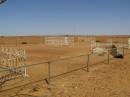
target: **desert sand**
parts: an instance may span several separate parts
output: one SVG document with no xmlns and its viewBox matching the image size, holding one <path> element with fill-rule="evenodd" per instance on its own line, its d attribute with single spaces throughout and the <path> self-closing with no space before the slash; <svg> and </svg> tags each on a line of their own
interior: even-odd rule
<svg viewBox="0 0 130 97">
<path fill-rule="evenodd" d="M 112 58 L 112 56 L 109 56 L 113 59 L 111 59 L 109 65 L 107 62 L 107 55 L 98 56 L 96 55 L 91 55 L 90 58 L 89 67 L 89 71 L 88 73 L 87 68 L 80 68 L 86 66 L 88 57 L 88 53 L 90 53 L 90 42 L 82 40 L 86 38 L 82 37 L 80 38 L 81 40 L 70 46 L 64 46 L 60 47 L 54 46 L 49 46 L 42 43 L 43 39 L 44 38 L 40 38 L 34 37 L 32 39 L 30 38 L 26 38 L 26 40 L 27 44 L 21 44 L 22 39 L 20 42 L 19 42 L 14 39 L 14 42 L 10 43 L 5 43 L 7 39 L 3 39 L 4 43 L 4 45 L 2 41 L 1 46 L 7 47 L 6 46 L 10 47 L 21 48 L 25 49 L 26 51 L 27 56 L 26 65 L 36 64 L 39 63 L 38 65 L 35 65 L 27 68 L 27 72 L 28 76 L 26 77 L 21 77 L 17 79 L 12 80 L 5 83 L 0 91 L 0 97 L 130 97 L 130 83 L 129 85 L 130 77 L 130 66 L 129 61 L 130 55 L 130 51 L 129 49 L 125 49 L 125 58 L 121 59 Z M 51 76 L 55 76 L 55 77 L 51 78 L 50 84 L 48 84 L 46 80 L 44 79 L 48 77 L 48 63 L 43 63 L 46 62 L 51 60 Z M 127 42 L 128 37 L 124 38 L 123 36 L 122 41 Z M 102 39 L 100 41 L 104 39 L 105 38 L 99 38 L 98 36 L 98 39 Z M 76 56 L 81 56 L 79 57 L 74 57 Z M 57 75 L 58 75 L 61 74 L 60 76 L 56 76 Z M 65 59 L 66 60 L 61 60 L 61 59 Z M 59 61 L 54 61 L 54 60 L 58 60 Z M 122 52 L 122 48 L 120 51 Z"/>
</svg>

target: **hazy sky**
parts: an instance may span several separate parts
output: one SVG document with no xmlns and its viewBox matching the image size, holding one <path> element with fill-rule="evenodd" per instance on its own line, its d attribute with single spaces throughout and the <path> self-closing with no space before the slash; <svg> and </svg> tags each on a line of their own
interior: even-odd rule
<svg viewBox="0 0 130 97">
<path fill-rule="evenodd" d="M 43 34 L 41 35 L 50 34 L 83 34 L 87 35 L 94 34 L 130 34 L 130 0 L 7 0 L 4 4 L 0 5 L 0 35 L 38 35 Z"/>
</svg>

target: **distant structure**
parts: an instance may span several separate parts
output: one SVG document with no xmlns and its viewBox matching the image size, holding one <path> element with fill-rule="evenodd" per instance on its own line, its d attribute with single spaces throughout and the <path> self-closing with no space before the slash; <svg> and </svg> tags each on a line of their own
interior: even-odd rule
<svg viewBox="0 0 130 97">
<path fill-rule="evenodd" d="M 128 38 L 128 47 L 130 50 L 130 38 Z"/>
<path fill-rule="evenodd" d="M 49 36 L 45 37 L 44 43 L 47 45 L 58 46 L 67 46 L 75 44 L 74 43 L 74 37 L 69 36 L 65 35 L 67 36 Z"/>
<path fill-rule="evenodd" d="M 0 0 L 0 4 L 2 4 L 6 1 L 8 0 Z"/>
</svg>

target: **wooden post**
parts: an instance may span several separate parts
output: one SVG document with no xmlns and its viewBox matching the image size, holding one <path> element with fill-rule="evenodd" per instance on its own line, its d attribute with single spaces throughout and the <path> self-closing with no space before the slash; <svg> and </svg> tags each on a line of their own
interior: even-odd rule
<svg viewBox="0 0 130 97">
<path fill-rule="evenodd" d="M 125 50 L 123 45 L 123 58 L 125 54 Z"/>
<path fill-rule="evenodd" d="M 87 57 L 87 72 L 89 72 L 89 66 L 90 54 L 88 54 Z"/>
<path fill-rule="evenodd" d="M 50 84 L 51 72 L 51 64 L 52 63 L 48 62 L 48 84 Z"/>
<path fill-rule="evenodd" d="M 15 67 L 15 59 L 13 57 L 13 67 Z"/>
<path fill-rule="evenodd" d="M 108 65 L 110 63 L 110 59 L 109 50 L 108 48 L 108 55 L 107 60 L 108 58 Z"/>
<path fill-rule="evenodd" d="M 11 67 L 11 59 L 9 59 L 9 67 Z"/>
<path fill-rule="evenodd" d="M 29 75 L 27 73 L 27 68 L 25 62 L 25 60 L 22 56 L 21 60 L 22 62 L 21 63 L 21 67 L 23 64 L 24 68 L 23 67 L 24 70 L 24 77 L 28 77 Z"/>
<path fill-rule="evenodd" d="M 16 57 L 16 67 L 18 67 L 18 57 Z"/>
<path fill-rule="evenodd" d="M 24 69 L 24 77 L 25 77 L 29 76 L 27 74 L 27 70 L 25 66 Z"/>
</svg>

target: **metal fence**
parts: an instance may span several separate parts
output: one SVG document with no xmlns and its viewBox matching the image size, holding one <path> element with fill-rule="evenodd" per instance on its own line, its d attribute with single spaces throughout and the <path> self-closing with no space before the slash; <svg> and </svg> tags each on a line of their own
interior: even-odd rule
<svg viewBox="0 0 130 97">
<path fill-rule="evenodd" d="M 45 61 L 47 62 L 42 62 L 34 64 L 26 65 L 17 67 L 13 69 L 15 71 L 11 71 L 13 70 L 9 68 L 0 68 L 0 91 L 2 91 L 14 88 L 19 88 L 23 86 L 25 86 L 29 84 L 35 84 L 35 83 L 40 81 L 44 81 L 48 84 L 50 84 L 53 79 L 53 78 L 64 75 L 65 74 L 73 72 L 79 70 L 86 70 L 86 72 L 92 71 L 91 70 L 90 66 L 91 67 L 98 65 L 102 64 L 101 63 L 105 64 L 109 64 L 111 60 L 112 57 L 109 52 L 105 54 L 100 56 L 95 54 L 94 54 L 90 53 L 92 54 L 78 55 L 80 56 L 69 57 L 55 60 Z M 26 69 L 26 76 L 21 76 L 20 72 L 16 72 L 16 70 L 22 69 L 20 68 Z M 121 52 L 125 55 L 126 51 L 124 48 L 120 48 Z"/>
</svg>

